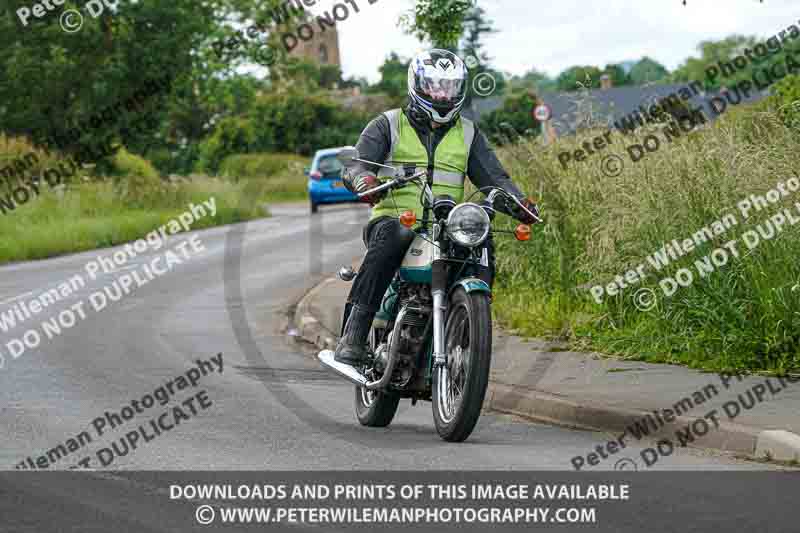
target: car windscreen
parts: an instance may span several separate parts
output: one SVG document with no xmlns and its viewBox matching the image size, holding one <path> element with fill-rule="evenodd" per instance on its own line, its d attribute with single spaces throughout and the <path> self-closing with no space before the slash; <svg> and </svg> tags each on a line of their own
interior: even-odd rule
<svg viewBox="0 0 800 533">
<path fill-rule="evenodd" d="M 340 178 L 343 166 L 336 156 L 327 156 L 322 158 L 318 161 L 317 170 L 326 178 Z"/>
</svg>

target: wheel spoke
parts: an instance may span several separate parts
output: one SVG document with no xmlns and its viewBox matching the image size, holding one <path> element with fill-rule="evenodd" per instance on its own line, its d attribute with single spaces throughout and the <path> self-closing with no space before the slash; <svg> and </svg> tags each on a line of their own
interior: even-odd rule
<svg viewBox="0 0 800 533">
<path fill-rule="evenodd" d="M 464 395 L 468 373 L 468 365 L 470 340 L 469 315 L 465 306 L 461 305 L 451 310 L 451 314 L 446 332 L 445 348 L 448 359 L 447 365 L 438 370 L 439 389 L 437 393 L 440 415 L 445 422 L 449 422 L 454 418 L 464 399 Z"/>
</svg>

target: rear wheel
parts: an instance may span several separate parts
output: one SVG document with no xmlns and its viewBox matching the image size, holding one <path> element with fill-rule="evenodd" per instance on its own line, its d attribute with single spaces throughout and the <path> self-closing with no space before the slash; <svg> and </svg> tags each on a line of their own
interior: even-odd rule
<svg viewBox="0 0 800 533">
<path fill-rule="evenodd" d="M 372 391 L 362 387 L 355 387 L 355 409 L 356 417 L 362 425 L 369 427 L 387 427 L 392 421 L 398 408 L 400 399 L 400 395 L 376 391 Z M 369 335 L 369 344 L 371 349 L 374 353 L 380 343 L 376 338 L 377 334 L 375 328 L 372 328 Z"/>
<path fill-rule="evenodd" d="M 317 203 L 314 203 L 312 200 L 310 203 L 310 210 L 312 214 L 316 214 L 317 213 L 319 208 Z"/>
<path fill-rule="evenodd" d="M 448 359 L 447 364 L 434 370 L 433 383 L 433 414 L 437 432 L 445 441 L 460 442 L 469 437 L 479 418 L 487 387 L 491 362 L 491 349 L 492 333 L 489 297 L 484 293 L 468 293 L 460 287 L 455 290 L 451 298 L 445 330 L 445 349 Z"/>
</svg>

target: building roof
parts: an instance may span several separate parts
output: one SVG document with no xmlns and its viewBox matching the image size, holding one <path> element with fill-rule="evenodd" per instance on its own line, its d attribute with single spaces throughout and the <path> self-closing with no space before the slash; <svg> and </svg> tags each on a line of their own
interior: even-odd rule
<svg viewBox="0 0 800 533">
<path fill-rule="evenodd" d="M 615 122 L 636 112 L 641 106 L 646 108 L 672 94 L 678 94 L 681 89 L 689 89 L 687 84 L 651 84 L 643 86 L 628 86 L 570 92 L 547 92 L 538 95 L 552 110 L 552 124 L 558 136 L 573 134 L 578 130 L 591 124 L 596 126 L 613 128 Z M 492 96 L 487 98 L 473 98 L 472 108 L 464 113 L 467 117 L 477 121 L 482 116 L 502 107 L 504 96 Z M 712 121 L 716 116 L 709 112 L 708 100 L 714 96 L 719 96 L 720 92 L 708 93 L 702 92 L 692 96 L 689 102 L 694 107 L 702 107 Z M 749 95 L 743 102 L 757 101 L 766 95 L 766 91 Z"/>
</svg>

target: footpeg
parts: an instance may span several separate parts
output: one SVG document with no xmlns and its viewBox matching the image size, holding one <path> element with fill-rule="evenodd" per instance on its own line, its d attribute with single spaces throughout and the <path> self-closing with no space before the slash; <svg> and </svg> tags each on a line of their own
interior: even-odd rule
<svg viewBox="0 0 800 533">
<path fill-rule="evenodd" d="M 324 350 L 318 353 L 318 357 L 322 364 L 333 370 L 355 384 L 364 387 L 368 382 L 367 378 L 360 373 L 355 367 L 334 360 L 335 353 L 331 350 Z"/>
</svg>

